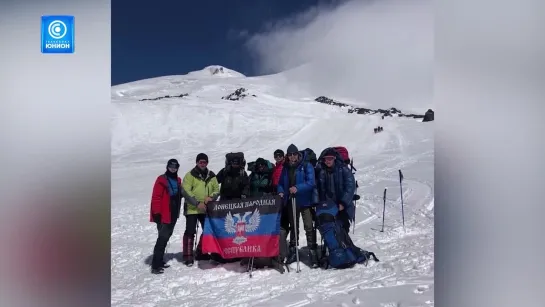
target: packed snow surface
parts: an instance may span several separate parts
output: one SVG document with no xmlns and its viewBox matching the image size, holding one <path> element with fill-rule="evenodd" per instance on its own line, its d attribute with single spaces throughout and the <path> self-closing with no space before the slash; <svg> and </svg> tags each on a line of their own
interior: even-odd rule
<svg viewBox="0 0 545 307">
<path fill-rule="evenodd" d="M 434 306 L 434 257 L 433 122 L 425 123 L 412 119 L 349 114 L 343 109 L 311 101 L 316 97 L 284 87 L 280 75 L 247 78 L 231 70 L 211 66 L 199 71 L 180 76 L 169 76 L 144 80 L 112 87 L 112 299 L 112 306 L 334 306 L 399 307 Z M 285 150 L 292 143 L 302 149 L 309 147 L 319 154 L 326 146 L 346 146 L 353 157 L 361 199 L 357 204 L 355 233 L 351 235 L 356 245 L 375 253 L 381 261 L 344 270 L 309 269 L 303 262 L 301 273 L 292 271 L 282 274 L 272 269 L 258 269 L 251 278 L 238 263 L 213 266 L 205 262 L 190 268 L 175 260 L 181 251 L 185 220 L 182 215 L 177 224 L 166 253 L 170 266 L 162 275 L 150 275 L 149 263 L 157 233 L 155 225 L 149 222 L 151 190 L 156 177 L 165 171 L 166 161 L 171 158 L 179 159 L 181 177 L 194 166 L 196 154 L 206 152 L 210 160 L 209 168 L 217 173 L 224 164 L 225 152 L 243 151 L 248 162 L 262 157 L 273 161 L 272 152 L 278 148 Z M 404 173 L 403 194 L 405 216 L 405 230 L 402 226 L 398 169 Z M 241 87 L 247 88 L 247 96 L 237 102 L 220 99 Z M 384 232 L 381 232 L 384 187 L 388 188 Z M 169 95 L 175 96 L 189 94 L 183 97 L 140 101 Z M 301 222 L 300 245 L 307 246 Z M 380 125 L 385 129 L 376 135 L 372 129 Z"/>
</svg>

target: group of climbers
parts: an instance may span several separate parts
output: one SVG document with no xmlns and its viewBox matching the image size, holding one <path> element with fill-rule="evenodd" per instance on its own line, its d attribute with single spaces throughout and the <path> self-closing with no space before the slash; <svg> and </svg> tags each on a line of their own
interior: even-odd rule
<svg viewBox="0 0 545 307">
<path fill-rule="evenodd" d="M 245 259 L 222 259 L 220 255 L 212 254 L 203 254 L 200 243 L 195 247 L 195 237 L 199 226 L 204 228 L 207 204 L 212 201 L 237 199 L 270 195 L 279 195 L 283 201 L 280 226 L 280 253 L 278 260 L 282 263 L 289 264 L 296 261 L 299 221 L 301 216 L 306 237 L 310 266 L 314 268 L 320 265 L 318 257 L 316 205 L 321 202 L 332 201 L 338 206 L 337 218 L 342 221 L 343 227 L 347 232 L 354 218 L 355 206 L 353 202 L 355 198 L 356 184 L 346 149 L 342 147 L 333 147 L 324 149 L 318 158 L 312 149 L 300 150 L 292 143 L 285 152 L 280 149 L 275 150 L 273 154 L 275 163 L 261 157 L 248 164 L 249 176 L 245 169 L 246 163 L 243 153 L 231 153 L 226 155 L 225 167 L 216 174 L 208 168 L 208 156 L 202 152 L 196 156 L 196 165 L 182 179 L 178 176 L 179 162 L 174 159 L 168 160 L 166 172 L 158 177 L 154 185 L 151 204 L 150 221 L 157 223 L 158 237 L 155 245 L 152 263 L 152 273 L 159 274 L 168 266 L 163 260 L 165 249 L 181 212 L 186 217 L 186 226 L 183 238 L 182 260 L 187 267 L 193 265 L 195 260 L 213 260 L 220 263 L 236 261 Z M 295 202 L 295 214 L 292 206 Z"/>
</svg>

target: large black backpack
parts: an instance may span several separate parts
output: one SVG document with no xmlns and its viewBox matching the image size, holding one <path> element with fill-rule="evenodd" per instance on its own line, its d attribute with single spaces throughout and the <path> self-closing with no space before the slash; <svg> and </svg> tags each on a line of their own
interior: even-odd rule
<svg viewBox="0 0 545 307">
<path fill-rule="evenodd" d="M 243 152 L 232 152 L 226 154 L 225 167 L 227 167 L 231 161 L 235 158 L 239 158 L 239 159 L 241 162 L 241 168 L 243 168 L 243 170 L 246 166 L 246 161 Z"/>
<path fill-rule="evenodd" d="M 316 166 L 317 158 L 316 154 L 312 149 L 308 148 L 305 149 L 301 151 L 300 151 L 304 158 L 304 163 L 312 163 L 313 166 Z"/>
</svg>

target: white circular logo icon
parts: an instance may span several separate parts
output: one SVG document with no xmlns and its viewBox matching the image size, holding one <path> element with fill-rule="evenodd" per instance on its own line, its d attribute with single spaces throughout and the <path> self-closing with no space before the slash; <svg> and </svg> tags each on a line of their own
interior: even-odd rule
<svg viewBox="0 0 545 307">
<path fill-rule="evenodd" d="M 55 39 L 59 39 L 63 38 L 66 34 L 67 32 L 67 28 L 66 24 L 59 20 L 55 20 L 50 23 L 48 27 L 48 33 L 51 38 Z"/>
</svg>

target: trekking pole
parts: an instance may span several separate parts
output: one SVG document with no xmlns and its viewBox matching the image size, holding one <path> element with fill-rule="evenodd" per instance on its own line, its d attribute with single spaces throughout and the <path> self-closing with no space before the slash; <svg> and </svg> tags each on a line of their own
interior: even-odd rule
<svg viewBox="0 0 545 307">
<path fill-rule="evenodd" d="M 293 228 L 295 236 L 296 261 L 297 265 L 296 269 L 296 273 L 300 273 L 299 253 L 298 246 L 297 220 L 296 211 L 296 200 L 292 193 L 291 199 L 292 203 L 293 219 Z"/>
<path fill-rule="evenodd" d="M 357 200 L 354 200 L 354 218 L 353 225 L 354 223 L 353 228 L 353 235 L 355 232 L 355 228 L 356 226 L 355 219 L 357 208 L 356 203 L 357 205 Z M 356 187 L 355 193 L 357 196 L 357 184 Z"/>
<path fill-rule="evenodd" d="M 353 177 L 354 175 L 355 189 L 355 195 L 357 195 L 358 186 L 354 171 L 355 169 L 353 166 L 353 157 L 350 162 L 351 170 Z M 354 209 L 353 234 L 355 233 L 355 229 L 356 225 L 355 221 L 356 219 L 357 204 L 357 200 L 354 199 Z"/>
<path fill-rule="evenodd" d="M 197 245 L 199 238 L 198 234 L 199 226 L 199 221 L 197 220 L 196 230 L 194 243 L 194 247 L 193 247 L 195 251 L 196 251 L 198 244 Z M 192 254 L 194 254 L 193 252 Z"/>
<path fill-rule="evenodd" d="M 402 185 L 403 175 L 401 170 L 399 170 L 400 185 L 401 201 L 402 216 L 403 228 L 405 232 L 404 214 L 403 194 Z"/>
<path fill-rule="evenodd" d="M 248 267 L 249 277 L 252 278 L 252 275 L 254 263 L 254 257 L 251 257 L 248 262 Z"/>
<path fill-rule="evenodd" d="M 385 204 L 386 200 L 387 186 L 384 190 L 383 203 L 383 211 L 382 224 L 382 228 L 381 232 L 384 232 L 384 228 L 385 214 Z"/>
</svg>

